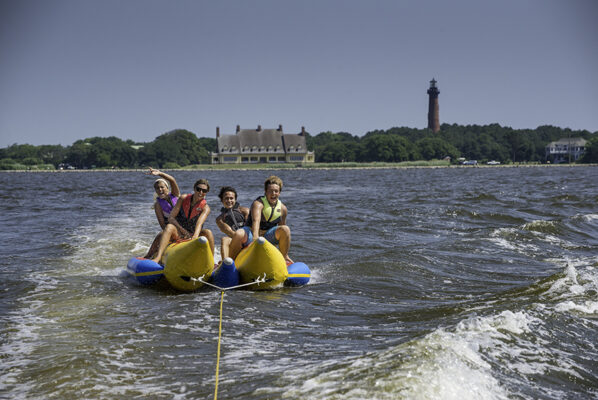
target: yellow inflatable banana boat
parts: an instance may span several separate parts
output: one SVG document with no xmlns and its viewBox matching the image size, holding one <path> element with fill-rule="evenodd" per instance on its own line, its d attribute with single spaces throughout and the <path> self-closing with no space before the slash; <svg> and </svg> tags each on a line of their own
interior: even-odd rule
<svg viewBox="0 0 598 400">
<path fill-rule="evenodd" d="M 282 286 L 289 274 L 285 260 L 283 256 L 278 249 L 264 238 L 260 237 L 239 253 L 235 260 L 235 265 L 239 273 L 241 284 L 252 282 L 258 279 L 266 280 L 264 282 L 251 288 L 257 290 L 271 289 L 277 287 Z"/>
<path fill-rule="evenodd" d="M 164 266 L 164 274 L 169 283 L 176 289 L 183 291 L 191 291 L 197 289 L 204 284 L 195 279 L 202 278 L 208 280 L 211 276 L 214 266 L 214 258 L 207 239 L 202 236 L 195 240 L 177 242 L 169 245 L 166 249 L 162 258 L 162 263 Z"/>
<path fill-rule="evenodd" d="M 234 261 L 227 257 L 214 273 L 213 256 L 206 238 L 202 236 L 196 240 L 183 241 L 171 244 L 165 251 L 161 265 L 145 258 L 134 258 L 130 259 L 126 269 L 141 284 L 154 284 L 164 276 L 173 288 L 183 291 L 191 291 L 201 287 L 205 284 L 198 279 L 209 281 L 221 288 L 227 288 L 252 283 L 248 288 L 252 290 L 267 290 L 283 286 L 302 286 L 309 282 L 311 273 L 308 266 L 301 262 L 297 262 L 287 266 L 283 256 L 277 248 L 262 237 L 252 243 L 246 248 L 242 250 Z"/>
</svg>

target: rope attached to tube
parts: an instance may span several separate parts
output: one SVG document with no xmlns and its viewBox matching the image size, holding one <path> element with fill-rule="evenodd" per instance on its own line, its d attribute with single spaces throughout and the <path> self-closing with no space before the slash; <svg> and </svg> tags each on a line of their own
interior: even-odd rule
<svg viewBox="0 0 598 400">
<path fill-rule="evenodd" d="M 214 400 L 217 400 L 218 387 L 219 379 L 219 367 L 220 357 L 221 339 L 222 329 L 223 303 L 225 290 L 221 290 L 220 313 L 219 325 L 219 329 L 217 349 L 217 360 L 216 364 L 215 385 Z"/>
<path fill-rule="evenodd" d="M 215 288 L 221 291 L 220 311 L 219 322 L 219 328 L 217 348 L 217 360 L 216 364 L 215 385 L 214 400 L 217 400 L 218 387 L 219 381 L 219 367 L 220 357 L 221 341 L 222 331 L 223 309 L 224 293 L 229 290 L 262 283 L 266 283 L 266 273 L 264 276 L 258 278 L 252 282 L 248 283 L 225 288 L 222 288 L 216 285 L 207 282 L 203 280 L 203 276 L 198 278 L 191 278 L 191 280 L 200 282 L 207 285 Z"/>
</svg>

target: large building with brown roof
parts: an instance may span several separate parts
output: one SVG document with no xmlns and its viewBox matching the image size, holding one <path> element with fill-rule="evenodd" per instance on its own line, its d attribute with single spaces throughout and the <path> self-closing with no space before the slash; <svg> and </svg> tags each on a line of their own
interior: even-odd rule
<svg viewBox="0 0 598 400">
<path fill-rule="evenodd" d="M 255 129 L 242 129 L 237 124 L 236 133 L 221 135 L 219 127 L 215 128 L 218 146 L 217 152 L 212 152 L 212 164 L 233 164 L 256 163 L 313 163 L 315 159 L 314 152 L 307 150 L 305 129 L 303 126 L 299 134 L 285 134 L 281 125 L 276 129 L 262 129 L 261 124 Z"/>
</svg>

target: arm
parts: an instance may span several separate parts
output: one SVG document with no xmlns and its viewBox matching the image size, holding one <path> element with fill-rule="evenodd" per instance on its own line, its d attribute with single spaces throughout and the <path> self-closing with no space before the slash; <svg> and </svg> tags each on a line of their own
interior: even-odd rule
<svg viewBox="0 0 598 400">
<path fill-rule="evenodd" d="M 162 208 L 161 207 L 157 200 L 154 205 L 154 208 L 156 216 L 161 227 L 163 229 L 165 228 L 168 221 L 165 220 Z"/>
<path fill-rule="evenodd" d="M 239 210 L 243 215 L 246 221 L 249 216 L 249 212 L 250 212 L 249 208 L 242 206 L 241 207 L 240 205 Z"/>
<path fill-rule="evenodd" d="M 209 206 L 206 202 L 206 204 L 196 223 L 196 225 L 194 233 L 192 237 L 192 239 L 197 239 L 199 236 L 202 229 L 202 227 L 204 223 L 211 211 Z M 177 204 L 178 206 L 178 201 Z"/>
<path fill-rule="evenodd" d="M 278 225 L 281 226 L 286 225 L 287 209 L 286 205 L 283 204 L 281 210 L 281 220 Z"/>
<path fill-rule="evenodd" d="M 233 229 L 227 224 L 225 223 L 223 218 L 221 213 L 221 215 L 217 217 L 216 222 L 217 225 L 221 231 L 229 237 L 233 238 L 232 237 L 234 233 Z"/>
<path fill-rule="evenodd" d="M 180 195 L 180 190 L 176 181 L 171 175 L 165 173 L 151 167 L 149 167 L 150 173 L 152 175 L 160 176 L 161 177 L 165 179 L 170 183 L 171 191 L 171 192 L 174 196 L 179 197 Z"/>
<path fill-rule="evenodd" d="M 253 236 L 253 240 L 257 240 L 259 237 L 259 230 L 261 219 L 262 212 L 263 208 L 263 204 L 258 201 L 254 201 L 251 206 L 252 226 L 251 228 Z"/>
<path fill-rule="evenodd" d="M 176 219 L 176 217 L 179 213 L 182 205 L 182 203 L 186 195 L 183 195 L 177 203 L 171 212 L 169 219 L 169 223 L 170 223 L 175 226 L 182 235 L 184 237 L 190 237 L 191 233 L 189 232 L 180 225 Z"/>
</svg>

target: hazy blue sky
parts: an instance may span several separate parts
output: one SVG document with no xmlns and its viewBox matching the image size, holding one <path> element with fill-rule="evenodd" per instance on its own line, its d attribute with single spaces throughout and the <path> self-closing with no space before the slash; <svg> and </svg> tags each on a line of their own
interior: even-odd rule
<svg viewBox="0 0 598 400">
<path fill-rule="evenodd" d="M 302 125 L 313 135 L 323 131 L 344 131 L 360 136 L 371 130 L 401 126 L 424 128 L 427 123 L 427 90 L 432 77 L 438 80 L 441 123 L 476 124 L 497 123 L 515 128 L 532 128 L 546 124 L 598 132 L 598 0 L 432 0 L 394 1 L 310 0 L 169 1 L 139 0 L 0 0 L 0 148 L 15 143 L 71 145 L 77 139 L 97 136 L 148 141 L 172 129 L 185 128 L 200 136 L 215 137 L 216 125 L 225 133 L 233 133 L 237 124 L 244 128 L 284 126 L 285 133 L 298 133 Z"/>
</svg>

